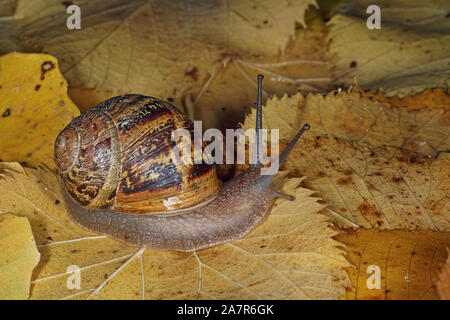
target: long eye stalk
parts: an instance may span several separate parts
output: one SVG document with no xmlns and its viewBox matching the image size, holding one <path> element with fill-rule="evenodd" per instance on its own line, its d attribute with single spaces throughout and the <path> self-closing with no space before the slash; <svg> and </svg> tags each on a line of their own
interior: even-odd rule
<svg viewBox="0 0 450 320">
<path fill-rule="evenodd" d="M 261 133 L 262 135 L 262 81 L 264 77 L 261 73 L 258 77 L 257 99 L 256 118 L 256 154 L 257 160 L 256 162 L 259 166 L 261 163 L 262 138 Z"/>
<path fill-rule="evenodd" d="M 262 131 L 261 133 L 262 127 L 262 81 L 264 77 L 261 73 L 258 77 L 257 97 L 256 112 L 256 161 L 256 165 L 261 165 L 262 136 Z M 303 134 L 306 131 L 310 129 L 310 125 L 305 123 L 296 135 L 289 143 L 279 158 L 279 164 L 281 165 L 288 156 L 292 150 L 296 143 Z"/>
<path fill-rule="evenodd" d="M 262 167 L 261 161 L 262 139 L 261 135 L 262 123 L 262 85 L 263 75 L 258 75 L 258 88 L 257 99 L 256 122 L 256 163 L 254 166 L 258 167 Z M 281 165 L 286 159 L 290 153 L 297 142 L 304 133 L 306 131 L 310 129 L 310 124 L 304 124 L 302 128 L 298 132 L 294 138 L 292 139 L 284 150 L 279 158 L 279 165 Z M 265 188 L 270 188 L 273 179 L 276 173 L 269 175 L 261 175 L 259 176 L 257 184 Z M 287 195 L 282 194 L 272 189 L 272 195 L 275 197 L 282 197 L 290 200 L 294 200 L 294 197 Z"/>
</svg>

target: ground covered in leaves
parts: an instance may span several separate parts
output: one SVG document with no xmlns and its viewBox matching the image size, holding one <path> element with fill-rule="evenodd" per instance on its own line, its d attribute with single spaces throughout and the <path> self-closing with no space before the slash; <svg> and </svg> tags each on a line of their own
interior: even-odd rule
<svg viewBox="0 0 450 320">
<path fill-rule="evenodd" d="M 66 1 L 0 1 L 0 185 L 0 269 L 0 299 L 436 299 L 449 297 L 450 185 L 449 39 L 450 35 L 449 8 L 447 1 L 378 1 L 382 14 L 381 30 L 369 30 L 366 25 L 368 1 L 315 1 L 311 0 L 224 1 L 170 1 L 163 4 L 152 0 L 76 1 L 82 11 L 82 30 L 71 31 L 66 28 Z M 87 232 L 73 223 L 67 215 L 54 170 L 53 145 L 56 136 L 72 119 L 107 98 L 124 93 L 140 93 L 171 101 L 195 120 L 203 120 L 203 128 L 253 128 L 255 121 L 256 74 L 265 74 L 263 128 L 279 130 L 282 149 L 306 121 L 312 127 L 299 142 L 277 176 L 275 188 L 295 197 L 294 202 L 278 198 L 267 221 L 246 237 L 235 242 L 192 253 L 156 252 L 130 247 L 105 236 Z M 379 287 L 370 289 L 371 269 L 380 271 Z M 242 168 L 221 167 L 221 177 L 229 176 Z M 77 286 L 74 269 L 82 275 Z"/>
</svg>

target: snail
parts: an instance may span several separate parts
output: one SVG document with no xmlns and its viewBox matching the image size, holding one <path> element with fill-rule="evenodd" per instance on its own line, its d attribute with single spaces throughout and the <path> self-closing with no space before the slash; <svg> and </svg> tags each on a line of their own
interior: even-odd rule
<svg viewBox="0 0 450 320">
<path fill-rule="evenodd" d="M 182 127 L 193 133 L 193 123 L 173 105 L 155 98 L 139 95 L 123 95 L 106 100 L 73 120 L 64 128 L 55 141 L 54 154 L 62 193 L 70 218 L 76 223 L 87 230 L 109 236 L 130 245 L 159 251 L 172 250 L 189 252 L 233 241 L 244 236 L 266 220 L 276 197 L 294 198 L 276 192 L 272 187 L 273 175 L 261 175 L 260 147 L 260 136 L 256 134 L 257 160 L 245 172 L 222 184 L 216 174 L 216 167 L 205 163 L 197 164 L 175 164 L 168 154 L 177 142 L 171 141 L 171 131 Z M 258 75 L 258 83 L 256 133 L 262 128 L 262 75 Z M 280 155 L 279 164 L 283 162 L 303 133 L 310 128 L 306 123 Z"/>
</svg>

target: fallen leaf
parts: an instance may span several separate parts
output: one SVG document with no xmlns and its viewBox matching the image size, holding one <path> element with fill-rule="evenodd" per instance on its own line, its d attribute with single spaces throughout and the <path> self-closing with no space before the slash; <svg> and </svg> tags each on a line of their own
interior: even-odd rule
<svg viewBox="0 0 450 320">
<path fill-rule="evenodd" d="M 378 0 L 376 4 L 380 7 L 382 28 L 384 23 L 395 24 L 406 27 L 409 29 L 420 30 L 428 32 L 434 32 L 447 33 L 450 29 L 450 22 L 446 17 L 450 8 L 448 4 L 445 0 L 431 0 L 424 2 L 420 0 Z M 351 0 L 341 4 L 341 11 L 347 15 L 356 16 L 362 18 L 368 18 L 370 14 L 367 13 L 367 8 L 374 3 L 370 0 Z"/>
<path fill-rule="evenodd" d="M 337 14 L 329 21 L 330 29 L 329 35 L 330 45 L 329 53 L 333 56 L 335 80 L 337 85 L 348 85 L 353 83 L 355 78 L 359 85 L 366 89 L 375 90 L 381 89 L 387 96 L 397 95 L 403 97 L 412 93 L 417 93 L 429 88 L 441 87 L 447 89 L 449 84 L 450 74 L 450 68 L 448 63 L 450 48 L 450 39 L 447 31 L 450 27 L 445 18 L 448 11 L 448 3 L 444 4 L 440 1 L 431 1 L 426 3 L 415 1 L 382 1 L 377 3 L 381 9 L 381 29 L 370 30 L 366 25 L 367 14 L 365 9 L 371 4 L 367 1 L 360 3 L 350 3 L 345 10 L 347 15 Z"/>
<path fill-rule="evenodd" d="M 311 5 L 316 5 L 314 0 L 277 1 L 273 0 L 261 2 L 248 1 L 230 2 L 223 0 L 212 3 L 208 1 L 161 1 L 145 0 L 127 1 L 123 0 L 107 1 L 76 1 L 82 13 L 81 30 L 69 31 L 66 26 L 67 13 L 64 3 L 56 0 L 50 1 L 19 1 L 16 15 L 25 17 L 21 27 L 20 45 L 28 50 L 42 50 L 54 55 L 60 60 L 61 70 L 71 85 L 102 90 L 112 90 L 145 93 L 151 91 L 161 97 L 172 97 L 180 94 L 186 90 L 205 81 L 216 67 L 229 57 L 236 56 L 259 56 L 264 57 L 277 55 L 283 51 L 290 37 L 294 35 L 296 22 L 303 23 L 304 11 Z"/>
<path fill-rule="evenodd" d="M 331 84 L 330 64 L 324 59 L 327 49 L 325 24 L 316 10 L 308 10 L 305 18 L 308 28 L 298 27 L 296 31 L 295 38 L 288 43 L 284 55 L 271 58 L 246 58 L 232 57 L 223 64 L 219 64 L 209 77 L 202 82 L 202 86 L 192 87 L 182 96 L 171 95 L 160 97 L 169 101 L 188 114 L 192 113 L 195 120 L 203 120 L 203 129 L 216 128 L 222 130 L 233 127 L 244 118 L 254 105 L 256 93 L 256 74 L 265 74 L 264 87 L 264 98 L 286 93 L 307 92 L 316 92 L 329 89 Z M 77 87 L 69 87 L 69 95 L 83 113 L 95 105 L 117 94 L 126 94 L 126 91 L 115 92 Z M 153 95 L 160 94 L 152 89 L 146 94 Z"/>
<path fill-rule="evenodd" d="M 66 94 L 67 84 L 59 71 L 56 59 L 50 55 L 40 54 L 31 54 L 11 53 L 0 57 L 0 157 L 3 161 L 15 161 L 24 162 L 33 166 L 43 163 L 50 167 L 54 167 L 53 156 L 53 147 L 57 134 L 75 117 L 79 115 L 79 111 Z"/>
<path fill-rule="evenodd" d="M 233 59 L 224 67 L 219 70 L 213 80 L 208 85 L 205 91 L 192 89 L 190 93 L 195 101 L 195 118 L 202 120 L 205 128 L 217 128 L 223 131 L 227 128 L 232 128 L 244 119 L 245 115 L 254 107 L 256 96 L 256 83 L 257 75 L 262 73 L 265 77 L 263 87 L 263 101 L 275 95 L 282 95 L 286 93 L 309 92 L 320 92 L 331 87 L 330 65 L 324 58 L 327 48 L 325 30 L 319 29 L 325 25 L 315 11 L 311 10 L 307 12 L 307 17 L 313 16 L 307 20 L 308 29 L 301 28 L 297 30 L 295 39 L 288 44 L 285 55 L 270 59 Z"/>
<path fill-rule="evenodd" d="M 436 283 L 436 287 L 438 294 L 439 298 L 442 300 L 450 300 L 450 256 L 448 248 L 447 251 L 447 260 L 441 271 L 439 275 L 439 279 Z"/>
<path fill-rule="evenodd" d="M 25 217 L 19 217 L 12 214 L 0 212 L 0 300 L 7 300 L 28 299 L 30 291 L 30 281 L 32 272 L 38 263 L 40 255 L 36 246 L 28 219 Z"/>
<path fill-rule="evenodd" d="M 11 210 L 29 218 L 42 256 L 41 261 L 32 279 L 32 299 L 81 299 L 92 298 L 115 299 L 333 299 L 341 297 L 349 283 L 348 276 L 343 268 L 349 266 L 338 247 L 339 243 L 332 239 L 337 233 L 329 228 L 329 219 L 318 213 L 323 207 L 316 197 L 312 197 L 313 191 L 299 186 L 303 178 L 294 178 L 285 180 L 286 172 L 280 173 L 276 183 L 277 189 L 296 196 L 296 201 L 278 199 L 268 220 L 246 237 L 231 243 L 192 253 L 168 252 L 156 252 L 130 247 L 110 238 L 84 231 L 70 221 L 62 204 L 56 177 L 46 169 L 25 169 L 25 173 L 14 173 L 0 181 L 0 211 Z M 80 289 L 69 289 L 67 284 L 73 274 L 68 271 L 69 266 L 80 267 L 81 283 Z"/>
<path fill-rule="evenodd" d="M 348 268 L 353 287 L 347 294 L 347 299 L 403 300 L 408 299 L 415 300 L 419 299 L 429 300 L 438 298 L 434 284 L 437 280 L 439 271 L 447 256 L 446 248 L 450 245 L 450 233 L 444 232 L 395 230 L 395 231 L 360 230 L 344 232 L 338 235 L 336 239 L 345 244 L 349 262 L 357 268 Z M 379 274 L 379 289 L 375 286 Z"/>
<path fill-rule="evenodd" d="M 303 123 L 309 123 L 311 128 L 296 146 L 284 167 L 300 176 L 307 176 L 306 185 L 310 188 L 318 191 L 329 206 L 325 212 L 342 226 L 389 229 L 405 228 L 410 229 L 418 228 L 445 231 L 450 231 L 450 203 L 449 199 L 450 181 L 450 156 L 446 150 L 450 150 L 448 105 L 440 108 L 427 108 L 416 110 L 395 107 L 363 96 L 357 91 L 350 92 L 332 93 L 325 96 L 309 94 L 306 98 L 300 94 L 291 97 L 275 98 L 268 101 L 263 113 L 263 128 L 279 128 L 280 140 L 285 142 L 292 138 Z M 245 131 L 256 123 L 254 110 L 246 119 L 243 127 Z"/>
</svg>

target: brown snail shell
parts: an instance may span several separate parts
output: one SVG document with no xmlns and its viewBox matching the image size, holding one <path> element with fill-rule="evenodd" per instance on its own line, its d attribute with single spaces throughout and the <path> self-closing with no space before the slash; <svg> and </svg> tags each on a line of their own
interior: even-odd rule
<svg viewBox="0 0 450 320">
<path fill-rule="evenodd" d="M 187 129 L 193 137 L 193 123 L 173 105 L 155 98 L 138 95 L 124 95 L 107 100 L 72 121 L 58 136 L 55 143 L 55 158 L 65 190 L 81 207 L 89 209 L 108 209 L 118 212 L 130 214 L 173 214 L 205 205 L 216 197 L 220 187 L 220 182 L 217 178 L 215 166 L 204 163 L 196 164 L 174 163 L 170 151 L 177 145 L 171 138 L 172 131 L 179 129 Z"/>
</svg>

